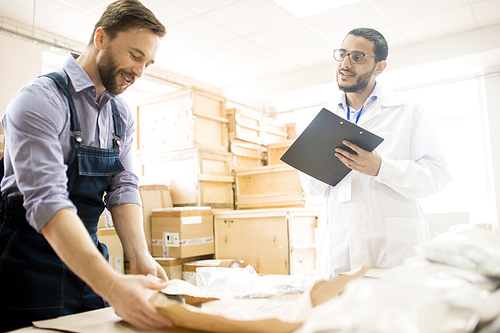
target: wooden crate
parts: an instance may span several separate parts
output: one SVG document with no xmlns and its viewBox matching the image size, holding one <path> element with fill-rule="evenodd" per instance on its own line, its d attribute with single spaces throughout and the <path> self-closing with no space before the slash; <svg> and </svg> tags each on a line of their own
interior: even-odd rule
<svg viewBox="0 0 500 333">
<path fill-rule="evenodd" d="M 287 140 L 295 140 L 298 136 L 297 132 L 296 123 L 294 122 L 290 122 L 292 123 L 287 123 L 285 124 L 287 132 Z"/>
<path fill-rule="evenodd" d="M 236 139 L 251 142 L 258 144 L 263 144 L 263 130 L 264 132 L 263 123 L 263 113 L 255 112 L 233 108 L 227 110 L 229 138 L 231 140 Z"/>
<path fill-rule="evenodd" d="M 156 184 L 154 185 L 143 185 L 139 186 L 139 191 L 141 196 L 143 213 L 143 225 L 149 252 L 152 253 L 151 230 L 151 222 L 152 210 L 158 208 L 168 208 L 173 207 L 173 204 L 171 196 L 169 187 L 165 185 Z"/>
<path fill-rule="evenodd" d="M 163 150 L 177 150 L 197 147 L 212 150 L 227 151 L 228 143 L 228 121 L 226 114 L 225 98 L 198 88 L 189 87 L 174 92 L 156 96 L 141 102 L 137 107 L 137 149 L 150 151 Z"/>
<path fill-rule="evenodd" d="M 287 130 L 287 126 L 273 119 L 268 117 L 264 117 L 263 124 L 263 143 L 267 145 L 278 142 L 286 141 L 288 136 Z"/>
<path fill-rule="evenodd" d="M 214 254 L 213 211 L 208 207 L 179 207 L 177 208 L 172 208 L 154 209 L 152 213 L 152 253 L 154 257 L 161 257 L 184 258 L 202 255 Z"/>
<path fill-rule="evenodd" d="M 266 166 L 256 168 L 252 168 L 235 170 L 235 204 L 238 209 L 250 209 L 280 207 L 305 207 L 307 198 L 303 192 L 300 182 L 299 175 L 297 170 L 285 164 Z"/>
<path fill-rule="evenodd" d="M 232 165 L 233 169 L 246 168 L 260 167 L 265 165 L 265 156 L 264 154 L 267 149 L 264 145 L 241 140 L 239 139 L 231 139 L 229 149 L 233 156 Z"/>
<path fill-rule="evenodd" d="M 271 143 L 279 142 L 287 140 L 288 134 L 287 129 L 287 125 L 279 122 L 258 112 L 251 112 L 247 110 L 243 110 L 232 108 L 227 110 L 227 115 L 229 123 L 228 127 L 230 140 L 237 139 L 264 145 Z"/>
<path fill-rule="evenodd" d="M 267 145 L 267 150 L 268 154 L 267 159 L 267 164 L 269 165 L 273 165 L 286 164 L 280 160 L 281 156 L 285 153 L 293 142 L 293 140 L 286 140 L 288 141 L 284 141 L 275 143 L 271 143 Z"/>
<path fill-rule="evenodd" d="M 224 211 L 214 212 L 215 248 L 215 259 L 222 259 L 238 258 L 254 268 L 260 274 L 294 274 L 308 272 L 315 270 L 316 254 L 314 234 L 314 230 L 317 226 L 318 211 L 301 208 L 288 208 L 284 209 L 266 209 L 246 210 Z"/>
<path fill-rule="evenodd" d="M 234 201 L 233 188 L 234 178 L 232 175 L 232 155 L 228 152 L 210 151 L 194 148 L 185 150 L 158 152 L 155 154 L 139 155 L 142 167 L 143 176 L 149 178 L 154 177 L 158 178 L 162 176 L 165 181 L 170 183 L 170 190 L 172 201 L 174 206 L 210 206 L 213 208 L 227 208 L 232 209 Z"/>
</svg>

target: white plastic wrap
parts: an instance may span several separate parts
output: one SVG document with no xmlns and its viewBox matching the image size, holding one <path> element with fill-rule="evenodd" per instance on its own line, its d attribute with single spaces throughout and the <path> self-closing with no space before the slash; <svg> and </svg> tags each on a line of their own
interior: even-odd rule
<svg viewBox="0 0 500 333">
<path fill-rule="evenodd" d="M 390 270 L 383 274 L 380 279 L 360 279 L 350 282 L 343 293 L 336 299 L 330 300 L 317 309 L 313 309 L 310 318 L 296 333 L 305 333 L 329 331 L 334 332 L 393 333 L 464 333 L 473 332 L 478 323 L 490 321 L 500 314 L 500 292 L 491 293 L 487 290 L 472 284 L 463 278 L 445 274 L 439 269 L 402 266 Z"/>
<path fill-rule="evenodd" d="M 467 225 L 458 225 L 450 228 L 448 231 L 437 236 L 416 248 L 417 252 L 420 256 L 432 261 L 476 271 L 494 277 L 500 277 L 500 234 Z"/>
<path fill-rule="evenodd" d="M 299 294 L 311 288 L 316 281 L 316 277 L 311 277 L 299 275 L 273 275 L 259 276 L 250 264 L 244 268 L 231 268 L 231 269 L 216 267 L 199 267 L 196 271 L 198 288 L 216 295 L 222 299 L 241 298 L 245 297 L 250 298 L 278 296 L 287 293 L 292 293 Z"/>
<path fill-rule="evenodd" d="M 438 263 L 432 263 L 424 258 L 416 257 L 412 257 L 405 260 L 404 265 L 408 267 L 420 268 L 422 273 L 429 275 L 434 275 L 443 278 L 461 278 L 477 286 L 485 289 L 489 291 L 493 291 L 500 287 L 500 279 L 489 277 L 477 271 Z"/>
</svg>

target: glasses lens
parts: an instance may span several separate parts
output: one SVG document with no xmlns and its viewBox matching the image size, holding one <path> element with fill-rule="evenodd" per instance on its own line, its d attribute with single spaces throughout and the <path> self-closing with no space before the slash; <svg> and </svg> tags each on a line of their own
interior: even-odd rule
<svg viewBox="0 0 500 333">
<path fill-rule="evenodd" d="M 335 60 L 340 62 L 344 60 L 345 59 L 347 55 L 345 51 L 343 50 L 334 50 L 334 58 Z"/>
<path fill-rule="evenodd" d="M 350 55 L 350 59 L 353 63 L 358 64 L 360 63 L 364 60 L 365 56 L 366 55 L 360 52 L 352 52 Z"/>
</svg>

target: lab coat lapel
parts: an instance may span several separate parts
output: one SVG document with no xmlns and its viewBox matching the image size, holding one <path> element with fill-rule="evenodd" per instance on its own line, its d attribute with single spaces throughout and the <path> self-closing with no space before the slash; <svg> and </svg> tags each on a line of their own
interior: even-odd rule
<svg viewBox="0 0 500 333">
<path fill-rule="evenodd" d="M 382 110 L 379 103 L 379 100 L 377 99 L 368 107 L 364 110 L 362 115 L 361 115 L 359 120 L 358 123 L 359 126 L 363 127 L 363 124 L 367 122 L 371 119 L 379 115 L 380 114 Z"/>
<path fill-rule="evenodd" d="M 377 93 L 376 92 L 377 99 L 363 111 L 363 113 L 360 118 L 358 123 L 362 128 L 364 123 L 366 123 L 381 113 L 383 108 L 398 106 L 404 104 L 404 100 L 397 94 L 393 91 L 382 86 L 378 87 L 375 87 L 379 89 Z"/>
</svg>

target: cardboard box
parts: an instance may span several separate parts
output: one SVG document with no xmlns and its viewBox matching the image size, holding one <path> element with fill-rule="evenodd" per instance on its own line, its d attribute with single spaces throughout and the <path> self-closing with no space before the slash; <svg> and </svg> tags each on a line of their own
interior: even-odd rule
<svg viewBox="0 0 500 333">
<path fill-rule="evenodd" d="M 153 209 L 152 216 L 152 248 L 154 257 L 183 258 L 201 255 L 214 254 L 213 212 L 209 207 L 175 207 L 177 208 Z"/>
<path fill-rule="evenodd" d="M 197 285 L 197 281 L 196 272 L 197 268 L 204 267 L 221 267 L 221 264 L 222 263 L 230 263 L 228 264 L 222 265 L 222 267 L 226 267 L 230 268 L 237 267 L 242 267 L 245 261 L 241 260 L 233 260 L 213 259 L 208 260 L 200 260 L 187 262 L 182 265 L 182 280 L 189 282 L 195 286 Z"/>
<path fill-rule="evenodd" d="M 98 229 L 103 228 L 110 228 L 114 227 L 113 221 L 112 218 L 111 213 L 105 208 L 98 221 Z"/>
<path fill-rule="evenodd" d="M 197 261 L 213 260 L 213 254 L 208 255 L 198 256 L 184 258 L 174 258 L 154 257 L 155 261 L 161 265 L 165 271 L 169 280 L 176 279 L 182 279 L 182 273 L 183 265 L 188 262 Z M 131 274 L 130 263 L 125 263 L 125 274 Z"/>
<path fill-rule="evenodd" d="M 169 187 L 165 185 L 145 185 L 139 186 L 139 191 L 141 196 L 143 213 L 143 221 L 144 231 L 149 252 L 152 253 L 151 236 L 151 222 L 152 210 L 158 208 L 169 208 L 173 207 L 173 205 Z"/>
<path fill-rule="evenodd" d="M 116 232 L 115 228 L 103 228 L 97 230 L 97 234 L 99 241 L 107 246 L 109 253 L 109 264 L 118 272 L 124 274 L 124 254 L 122 245 L 120 240 Z"/>
</svg>

